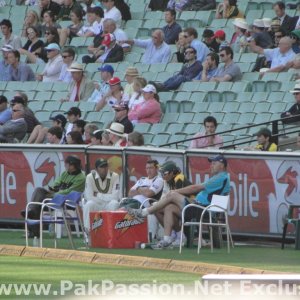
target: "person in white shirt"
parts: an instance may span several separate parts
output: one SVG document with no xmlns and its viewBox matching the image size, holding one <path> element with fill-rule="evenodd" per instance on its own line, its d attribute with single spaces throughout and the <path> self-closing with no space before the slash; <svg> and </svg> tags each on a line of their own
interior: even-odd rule
<svg viewBox="0 0 300 300">
<path fill-rule="evenodd" d="M 90 218 L 89 214 L 93 211 L 113 211 L 119 208 L 120 190 L 120 180 L 118 174 L 109 170 L 108 161 L 105 159 L 97 159 L 95 163 L 95 170 L 92 170 L 90 174 L 87 175 L 86 180 L 86 184 L 84 193 L 85 201 L 86 201 L 83 205 L 83 217 L 84 227 L 88 233 L 90 229 Z"/>
<path fill-rule="evenodd" d="M 119 28 L 121 26 L 122 16 L 120 11 L 116 8 L 115 4 L 115 0 L 101 0 L 102 5 L 105 7 L 104 14 L 104 19 L 110 18 L 111 19 L 115 20 L 116 23 Z"/>
<path fill-rule="evenodd" d="M 65 48 L 62 53 L 63 63 L 62 67 L 58 80 L 59 81 L 67 82 L 68 83 L 72 81 L 72 77 L 71 72 L 68 71 L 75 58 L 75 50 L 74 52 L 73 48 Z"/>
<path fill-rule="evenodd" d="M 37 75 L 37 80 L 39 80 L 45 82 L 54 82 L 59 80 L 59 77 L 62 69 L 63 63 L 63 59 L 60 53 L 60 49 L 59 45 L 55 43 L 52 43 L 45 47 L 47 54 L 48 61 L 42 73 L 43 74 Z"/>
</svg>

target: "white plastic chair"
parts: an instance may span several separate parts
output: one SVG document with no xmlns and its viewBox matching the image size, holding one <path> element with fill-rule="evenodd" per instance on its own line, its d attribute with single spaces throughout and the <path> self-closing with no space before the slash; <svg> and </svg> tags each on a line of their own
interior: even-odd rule
<svg viewBox="0 0 300 300">
<path fill-rule="evenodd" d="M 226 227 L 228 248 L 228 254 L 230 251 L 230 247 L 229 243 L 231 242 L 233 248 L 233 243 L 228 221 L 228 212 L 227 214 L 229 203 L 229 196 L 213 195 L 210 205 L 206 207 L 196 204 L 190 204 L 184 207 L 182 211 L 182 218 L 180 244 L 179 253 L 181 253 L 182 249 L 183 232 L 184 226 L 199 226 L 198 247 L 197 253 L 199 254 L 202 246 L 202 226 L 204 225 L 209 226 L 210 239 L 211 247 L 211 252 L 213 252 L 213 241 L 212 228 L 213 226 L 218 227 Z M 185 213 L 188 208 L 200 209 L 202 210 L 200 218 L 200 221 L 185 221 Z M 219 220 L 217 222 L 213 222 L 213 216 L 217 213 L 224 214 L 225 221 L 221 223 Z M 205 214 L 209 214 L 208 222 L 203 221 Z"/>
</svg>

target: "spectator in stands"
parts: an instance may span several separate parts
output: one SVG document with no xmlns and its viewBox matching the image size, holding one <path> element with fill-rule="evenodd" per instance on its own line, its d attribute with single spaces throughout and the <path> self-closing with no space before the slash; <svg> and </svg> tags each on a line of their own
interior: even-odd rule
<svg viewBox="0 0 300 300">
<path fill-rule="evenodd" d="M 271 48 L 272 46 L 272 39 L 269 33 L 264 30 L 264 23 L 262 19 L 255 19 L 253 22 L 252 26 L 252 30 L 251 34 L 256 46 L 258 46 L 264 49 Z"/>
<path fill-rule="evenodd" d="M 81 110 L 77 107 L 71 107 L 68 112 L 66 112 L 68 122 L 66 130 L 66 134 L 72 131 L 74 122 L 79 119 L 81 118 Z"/>
<path fill-rule="evenodd" d="M 49 127 L 47 134 L 47 143 L 52 144 L 60 144 L 63 134 L 62 128 L 58 127 L 59 126 Z"/>
<path fill-rule="evenodd" d="M 295 99 L 295 104 L 294 104 L 290 107 L 288 111 L 284 112 L 281 114 L 281 118 L 290 118 L 286 120 L 282 120 L 282 121 L 284 124 L 288 124 L 300 121 L 300 84 L 298 83 L 297 82 L 293 90 L 289 91 L 294 95 Z M 296 116 L 292 118 L 291 118 L 292 116 Z"/>
<path fill-rule="evenodd" d="M 264 23 L 264 28 L 266 32 L 269 32 L 271 28 L 272 19 L 270 18 L 264 18 L 262 19 Z"/>
<path fill-rule="evenodd" d="M 274 152 L 272 151 L 277 151 L 277 146 L 276 144 L 271 142 L 272 135 L 271 131 L 267 128 L 262 128 L 257 132 L 256 136 L 257 136 L 258 145 L 255 146 L 254 150 L 269 151 Z"/>
<path fill-rule="evenodd" d="M 20 54 L 25 54 L 27 53 L 22 53 L 22 50 L 25 50 L 34 54 L 37 52 L 39 54 L 44 46 L 44 42 L 40 39 L 39 40 L 40 33 L 37 27 L 31 26 L 29 26 L 26 31 L 28 39 L 24 46 L 23 47 L 19 49 Z"/>
<path fill-rule="evenodd" d="M 137 46 L 145 49 L 145 51 L 140 62 L 149 64 L 156 63 L 167 63 L 170 61 L 171 55 L 171 50 L 170 46 L 166 43 L 164 41 L 164 34 L 162 30 L 158 29 L 152 32 L 152 38 L 150 39 L 143 40 L 139 39 L 127 40 L 122 42 L 124 43 Z"/>
<path fill-rule="evenodd" d="M 244 16 L 242 12 L 239 9 L 237 5 L 237 0 L 223 0 L 223 3 L 219 3 L 216 10 L 215 18 L 218 19 L 222 19 L 239 18 L 243 18 Z"/>
<path fill-rule="evenodd" d="M 205 118 L 203 123 L 205 131 L 198 133 L 192 137 L 196 139 L 191 140 L 190 148 L 219 148 L 223 146 L 223 140 L 221 136 L 219 135 L 214 135 L 217 129 L 217 121 L 213 116 L 209 116 Z"/>
<path fill-rule="evenodd" d="M 128 209 L 129 214 L 137 218 L 141 217 L 145 217 L 160 211 L 172 204 L 177 206 L 181 211 L 183 207 L 191 203 L 194 203 L 203 206 L 209 206 L 213 194 L 228 195 L 230 191 L 230 181 L 228 172 L 226 171 L 227 165 L 227 161 L 225 157 L 221 155 L 217 155 L 217 156 L 209 158 L 211 165 L 211 175 L 210 179 L 202 184 L 189 185 L 185 187 L 171 191 L 164 196 L 154 205 L 147 208 L 135 210 L 133 209 Z M 179 228 L 180 214 L 177 217 L 175 213 L 170 219 L 164 221 L 164 237 L 162 241 L 158 243 L 155 248 L 159 249 L 168 248 L 172 243 L 172 239 L 171 234 L 173 229 Z M 187 198 L 196 194 L 197 192 L 196 198 Z M 191 219 L 195 217 L 193 213 L 190 217 Z M 197 209 L 192 212 L 198 213 Z"/>
<path fill-rule="evenodd" d="M 130 110 L 134 108 L 133 107 L 140 103 L 144 101 L 144 99 L 142 89 L 147 85 L 147 81 L 145 78 L 141 77 L 136 77 L 133 81 L 133 89 L 134 91 L 129 101 L 128 105 Z"/>
<path fill-rule="evenodd" d="M 190 45 L 192 47 L 195 49 L 196 49 L 197 56 L 197 60 L 201 62 L 202 63 L 205 59 L 207 55 L 210 51 L 206 45 L 202 42 L 198 40 L 197 41 L 198 35 L 198 33 L 195 28 L 190 27 L 183 30 L 186 35 L 187 41 Z"/>
<path fill-rule="evenodd" d="M 214 37 L 214 31 L 210 29 L 205 29 L 203 32 L 202 36 L 202 40 L 204 44 L 208 47 L 210 51 L 217 53 L 219 52 L 219 47 L 220 47 L 219 43 L 217 43 L 215 38 Z"/>
<path fill-rule="evenodd" d="M 211 78 L 215 76 L 218 71 L 219 59 L 218 53 L 212 52 L 208 54 L 205 61 L 202 65 L 203 68 L 201 73 L 196 78 L 196 80 L 199 80 L 205 82 L 210 81 Z"/>
<path fill-rule="evenodd" d="M 99 111 L 106 105 L 112 106 L 122 102 L 127 102 L 129 101 L 128 97 L 124 93 L 123 87 L 122 87 L 120 78 L 116 77 L 112 77 L 108 82 L 110 89 L 102 98 L 97 104 L 95 110 Z"/>
<path fill-rule="evenodd" d="M 123 48 L 117 43 L 116 38 L 113 34 L 107 33 L 106 35 L 105 33 L 102 43 L 102 48 L 98 52 L 93 55 L 96 56 L 96 62 L 105 63 L 110 63 L 119 62 L 123 60 L 124 56 Z"/>
<path fill-rule="evenodd" d="M 59 75 L 58 81 L 66 82 L 68 83 L 72 81 L 72 76 L 70 72 L 68 70 L 73 62 L 75 58 L 75 52 L 73 48 L 64 48 L 62 55 L 63 62 L 60 74 Z"/>
<path fill-rule="evenodd" d="M 109 87 L 109 80 L 113 78 L 114 71 L 113 67 L 110 65 L 103 65 L 103 66 L 99 68 L 101 81 L 94 81 L 94 90 L 92 94 L 88 99 L 87 102 L 93 102 L 98 103 L 103 97 L 105 95 L 109 92 L 110 88 Z"/>
<path fill-rule="evenodd" d="M 241 54 L 246 52 L 247 50 L 248 40 L 247 42 L 248 35 L 247 37 L 247 32 L 249 29 L 248 25 L 245 19 L 234 19 L 232 23 L 234 26 L 235 32 L 230 43 L 231 48 L 233 49 L 234 53 L 239 53 Z"/>
<path fill-rule="evenodd" d="M 217 30 L 214 34 L 214 38 L 217 43 L 219 46 L 219 48 L 217 52 L 218 52 L 223 48 L 227 46 L 229 46 L 229 44 L 226 40 L 226 33 L 222 30 Z"/>
<path fill-rule="evenodd" d="M 144 138 L 142 133 L 136 131 L 132 131 L 134 132 L 129 133 L 127 139 L 127 145 L 128 147 L 133 146 L 143 146 L 144 144 Z"/>
<path fill-rule="evenodd" d="M 233 60 L 233 53 L 232 49 L 228 46 L 221 49 L 219 55 L 223 64 L 222 66 L 219 66 L 217 71 L 215 75 L 211 77 L 210 81 L 220 82 L 229 81 L 233 81 L 233 82 L 241 80 L 242 76 L 242 75 L 241 71 L 239 67 Z"/>
<path fill-rule="evenodd" d="M 152 84 L 148 84 L 142 89 L 144 98 L 144 101 L 139 104 L 137 104 L 134 108 L 130 110 L 129 115 L 129 119 L 133 124 L 140 123 L 151 123 L 149 124 L 157 123 L 159 122 L 162 114 L 160 104 L 156 97 L 157 97 L 157 92 L 156 88 Z"/>
<path fill-rule="evenodd" d="M 39 2 L 40 12 L 40 16 L 42 20 L 44 17 L 45 12 L 47 12 L 51 11 L 56 18 L 59 14 L 61 7 L 58 3 L 51 0 L 40 0 Z"/>
<path fill-rule="evenodd" d="M 27 37 L 28 36 L 27 31 L 28 28 L 34 26 L 37 30 L 40 36 L 41 34 L 41 26 L 42 28 L 38 14 L 35 10 L 28 10 L 25 18 L 23 27 L 21 36 L 23 37 Z"/>
<path fill-rule="evenodd" d="M 298 19 L 298 15 L 297 17 L 292 17 L 286 14 L 285 9 L 286 7 L 284 2 L 283 1 L 279 1 L 273 4 L 273 9 L 276 15 L 277 16 L 273 19 L 277 19 L 280 20 L 280 28 L 284 30 L 284 31 L 288 33 L 294 30 Z"/>
<path fill-rule="evenodd" d="M 167 24 L 167 25 L 162 28 L 162 30 L 164 33 L 164 41 L 168 44 L 176 44 L 176 43 L 178 40 L 178 36 L 179 34 L 182 30 L 181 26 L 176 22 L 176 11 L 173 9 L 167 9 L 165 12 L 165 20 Z"/>
<path fill-rule="evenodd" d="M 134 83 L 133 82 L 135 78 L 139 76 L 139 73 L 137 68 L 133 67 L 129 67 L 126 69 L 125 78 L 125 79 L 127 82 L 124 88 L 124 93 L 128 96 L 129 100 L 134 92 L 134 88 L 133 87 Z"/>
<path fill-rule="evenodd" d="M 257 46 L 253 43 L 249 44 L 253 52 L 265 55 L 266 59 L 271 62 L 271 64 L 270 68 L 265 72 L 280 72 L 285 70 L 285 67 L 287 63 L 291 61 L 295 58 L 295 54 L 292 49 L 292 40 L 288 37 L 284 37 L 279 40 L 278 48 L 272 49 L 264 49 L 258 46 Z"/>
<path fill-rule="evenodd" d="M 110 140 L 109 133 L 106 131 L 102 131 L 101 136 L 101 138 L 99 137 L 99 133 L 95 132 L 97 133 L 93 132 L 95 133 L 95 137 L 98 139 L 100 138 L 101 142 L 100 144 L 104 146 L 111 146 L 113 145 L 111 141 Z"/>
<path fill-rule="evenodd" d="M 109 129 L 105 129 L 105 131 L 109 133 L 109 140 L 113 146 L 118 147 L 126 146 L 126 141 L 124 144 L 124 137 L 125 139 L 124 130 L 124 125 L 114 122 L 110 125 L 110 127 Z"/>
<path fill-rule="evenodd" d="M 167 5 L 169 1 L 170 0 L 150 0 L 150 2 L 148 6 L 148 8 L 152 10 L 153 11 L 159 10 L 161 11 L 165 11 L 166 7 L 167 9 Z"/>
<path fill-rule="evenodd" d="M 179 73 L 176 74 L 171 77 L 164 82 L 162 83 L 157 83 L 150 81 L 156 88 L 159 91 L 175 90 L 176 89 L 184 82 L 191 81 L 199 75 L 202 70 L 202 65 L 200 61 L 196 60 L 197 55 L 196 50 L 192 47 L 191 46 L 186 48 L 185 53 L 185 63 Z"/>
<path fill-rule="evenodd" d="M 8 121 L 12 118 L 12 112 L 8 105 L 8 101 L 6 97 L 2 95 L 0 97 L 0 125 L 2 125 Z"/>
<path fill-rule="evenodd" d="M 62 99 L 61 101 L 63 102 L 68 101 L 74 102 L 81 101 L 87 101 L 87 100 L 91 95 L 94 89 L 94 85 L 92 81 L 84 74 L 84 65 L 80 64 L 76 62 L 73 62 L 68 70 L 66 71 L 71 72 L 72 78 L 73 79 L 70 86 L 70 90 L 68 95 L 66 99 Z"/>
<path fill-rule="evenodd" d="M 95 211 L 113 211 L 119 208 L 120 192 L 120 179 L 118 174 L 114 172 L 109 169 L 108 160 L 100 158 L 96 160 L 95 165 L 95 169 L 91 171 L 91 173 L 87 175 L 86 180 L 84 196 L 85 200 L 83 204 L 83 221 L 86 233 L 89 233 L 90 229 L 90 212 Z"/>
<path fill-rule="evenodd" d="M 192 11 L 203 11 L 216 9 L 216 0 L 190 0 L 188 4 L 186 5 L 185 10 Z"/>
<path fill-rule="evenodd" d="M 45 11 L 43 15 L 43 23 L 41 27 L 41 36 L 45 36 L 46 30 L 47 32 L 50 27 L 54 27 L 58 29 L 61 29 L 61 25 L 57 22 L 56 23 L 56 18 L 55 14 L 51 11 Z"/>
<path fill-rule="evenodd" d="M 280 28 L 278 31 L 274 32 L 273 48 L 277 48 L 279 44 L 280 39 L 285 36 L 285 34 Z"/>
<path fill-rule="evenodd" d="M 96 124 L 92 123 L 87 123 L 84 128 L 84 136 L 83 138 L 85 142 L 85 144 L 89 144 L 91 143 L 92 135 L 93 132 L 98 130 L 98 126 Z"/>
<path fill-rule="evenodd" d="M 72 131 L 68 133 L 67 132 L 66 139 L 68 145 L 75 144 L 84 144 L 83 137 L 82 139 L 82 134 L 80 132 L 76 131 Z"/>
<path fill-rule="evenodd" d="M 80 6 L 80 8 L 76 7 L 73 7 L 70 13 L 70 18 L 72 22 L 73 23 L 66 28 L 62 28 L 59 32 L 60 36 L 60 46 L 63 47 L 66 43 L 69 38 L 69 42 L 71 41 L 73 37 L 78 37 L 78 34 L 82 28 L 84 24 L 83 21 L 84 12 Z"/>
<path fill-rule="evenodd" d="M 6 143 L 14 143 L 15 139 L 19 141 L 20 141 L 25 137 L 27 129 L 27 125 L 24 118 L 25 110 L 24 112 L 24 107 L 23 105 L 18 103 L 19 104 L 15 104 L 12 110 L 12 118 L 6 122 L 2 125 L 0 125 L 0 141 Z"/>
<path fill-rule="evenodd" d="M 9 75 L 9 81 L 35 81 L 35 75 L 29 65 L 25 64 L 27 63 L 20 62 L 20 53 L 16 50 L 14 50 L 8 53 L 8 55 L 9 71 L 8 69 Z"/>
<path fill-rule="evenodd" d="M 37 75 L 37 80 L 45 82 L 54 82 L 59 80 L 59 77 L 62 69 L 63 63 L 63 59 L 60 53 L 60 48 L 58 44 L 52 43 L 54 44 L 49 44 L 45 49 L 47 52 L 47 56 L 48 60 L 43 71 L 40 75 Z"/>
<path fill-rule="evenodd" d="M 179 12 L 183 11 L 184 9 L 185 11 L 185 7 L 190 4 L 191 0 L 169 0 L 168 5 L 167 3 L 167 8 L 170 9 L 175 10 Z"/>
<path fill-rule="evenodd" d="M 115 5 L 115 0 L 101 0 L 101 2 L 104 7 L 104 19 L 112 19 L 116 22 L 117 26 L 117 27 L 121 27 L 122 16 L 120 11 Z"/>
<path fill-rule="evenodd" d="M 113 108 L 115 111 L 115 117 L 114 122 L 122 124 L 124 127 L 124 133 L 126 133 L 127 134 L 132 132 L 133 130 L 133 125 L 129 119 L 128 118 L 128 110 L 129 112 L 128 102 L 121 102 L 121 103 L 114 105 Z"/>
<path fill-rule="evenodd" d="M 12 29 L 12 25 L 11 21 L 7 19 L 4 19 L 0 22 L 1 30 L 3 37 L 0 44 L 2 48 L 5 45 L 11 45 L 15 51 L 22 47 L 22 45 L 21 38 L 18 36 L 13 34 Z"/>
<path fill-rule="evenodd" d="M 58 14 L 58 20 L 71 20 L 71 12 L 73 9 L 82 10 L 84 10 L 83 9 L 80 4 L 75 1 L 77 0 L 63 0 L 63 4 L 60 8 L 60 10 Z"/>
<path fill-rule="evenodd" d="M 86 121 L 85 121 L 81 119 L 77 120 L 73 123 L 72 133 L 73 132 L 78 132 L 81 134 L 83 141 L 84 139 L 84 130 L 86 123 L 87 125 Z"/>
<path fill-rule="evenodd" d="M 131 20 L 132 17 L 131 16 L 130 8 L 128 4 L 123 1 L 125 0 L 115 0 L 115 4 L 116 8 L 120 11 L 122 18 L 123 21 L 126 21 Z"/>
<path fill-rule="evenodd" d="M 35 117 L 35 115 L 31 109 L 29 108 L 28 107 L 28 98 L 26 94 L 22 92 L 16 92 L 16 93 L 14 97 L 10 102 L 12 109 L 15 104 L 23 104 L 25 113 L 24 118 L 27 125 L 27 133 L 31 133 L 34 129 L 35 127 L 36 126 L 40 124 L 39 120 Z"/>
<path fill-rule="evenodd" d="M 186 49 L 189 45 L 189 43 L 187 40 L 187 36 L 185 32 L 180 32 L 178 38 L 178 42 L 177 40 L 176 45 L 177 51 L 175 52 L 176 58 L 176 62 L 179 62 L 184 63 L 185 61 L 185 56 L 184 54 Z"/>
<path fill-rule="evenodd" d="M 1 49 L 3 58 L 0 62 L 0 81 L 9 81 L 10 76 L 9 73 L 9 68 L 10 66 L 8 60 L 8 53 L 13 50 L 13 47 L 10 45 L 4 45 Z"/>
<path fill-rule="evenodd" d="M 93 37 L 99 34 L 103 33 L 103 28 L 102 23 L 104 15 L 104 12 L 102 8 L 97 6 L 98 7 L 92 7 L 88 8 L 86 15 L 88 25 L 84 25 L 77 34 L 78 36 Z"/>
<path fill-rule="evenodd" d="M 95 130 L 95 131 L 91 133 L 91 140 L 90 145 L 102 145 L 101 140 L 102 142 L 102 134 L 105 132 L 102 130 L 99 129 Z"/>
<path fill-rule="evenodd" d="M 65 160 L 65 170 L 54 182 L 52 186 L 49 186 L 49 190 L 41 187 L 36 188 L 33 193 L 31 198 L 31 202 L 42 202 L 46 198 L 51 198 L 58 194 L 66 195 L 73 191 L 83 192 L 85 185 L 85 176 L 82 170 L 81 160 L 75 155 L 69 155 Z M 32 205 L 30 210 L 28 212 L 28 218 L 33 219 L 39 219 L 40 215 L 41 205 Z M 39 225 L 37 226 L 29 227 L 29 237 L 39 236 Z M 25 210 L 21 211 L 21 216 L 25 217 Z"/>
<path fill-rule="evenodd" d="M 299 29 L 297 30 L 293 30 L 290 35 L 290 36 L 292 40 L 292 49 L 294 52 L 294 53 L 298 54 L 300 51 L 300 31 Z"/>
<path fill-rule="evenodd" d="M 28 144 L 38 144 L 46 142 L 47 134 L 49 129 L 46 127 L 42 127 L 44 126 L 40 124 L 35 126 L 30 136 L 27 141 Z M 67 121 L 63 114 L 59 114 L 52 117 L 49 119 L 52 120 L 52 127 L 58 127 L 61 129 L 62 135 L 60 139 L 60 143 L 58 144 L 62 144 L 64 143 L 64 139 L 65 133 L 66 133 L 65 128 Z"/>
</svg>

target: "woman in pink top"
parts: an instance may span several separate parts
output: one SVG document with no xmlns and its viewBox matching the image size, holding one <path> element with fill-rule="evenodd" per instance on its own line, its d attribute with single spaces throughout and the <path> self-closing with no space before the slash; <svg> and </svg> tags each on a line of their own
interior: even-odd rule
<svg viewBox="0 0 300 300">
<path fill-rule="evenodd" d="M 151 123 L 151 124 L 159 122 L 161 117 L 161 110 L 160 103 L 155 98 L 155 94 L 157 93 L 156 89 L 153 85 L 149 84 L 142 89 L 144 100 L 143 102 L 138 104 L 130 111 L 128 115 L 129 119 L 133 124 L 140 123 Z"/>
</svg>

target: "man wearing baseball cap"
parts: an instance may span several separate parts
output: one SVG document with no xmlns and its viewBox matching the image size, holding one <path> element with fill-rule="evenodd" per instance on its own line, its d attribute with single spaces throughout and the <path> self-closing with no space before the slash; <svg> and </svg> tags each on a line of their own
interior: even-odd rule
<svg viewBox="0 0 300 300">
<path fill-rule="evenodd" d="M 107 64 L 103 65 L 97 69 L 100 71 L 100 81 L 94 81 L 94 86 L 95 88 L 92 94 L 88 99 L 87 102 L 91 102 L 98 103 L 102 98 L 104 96 L 109 92 L 109 83 L 108 85 L 109 80 L 113 77 L 114 71 L 113 67 L 111 65 Z"/>
<path fill-rule="evenodd" d="M 216 41 L 214 37 L 214 31 L 210 29 L 205 29 L 203 32 L 202 36 L 202 40 L 205 45 L 209 48 L 209 50 L 217 53 L 219 50 L 219 45 Z"/>
<path fill-rule="evenodd" d="M 115 111 L 115 122 L 122 124 L 124 127 L 124 133 L 126 133 L 127 134 L 132 132 L 133 130 L 133 125 L 129 119 L 128 118 L 128 110 L 129 112 L 128 102 L 122 102 L 118 104 L 113 106 L 113 108 Z"/>
<path fill-rule="evenodd" d="M 4 45 L 1 49 L 3 58 L 0 62 L 0 81 L 9 81 L 9 68 L 8 57 L 8 53 L 13 50 L 13 47 L 11 45 L 7 44 L 8 45 Z"/>
<path fill-rule="evenodd" d="M 119 62 L 123 60 L 124 56 L 123 48 L 117 43 L 115 35 L 111 33 L 107 33 L 106 35 L 105 33 L 103 40 L 101 44 L 104 47 L 101 47 L 100 51 L 95 54 L 97 58 L 96 62 L 105 63 L 112 63 Z"/>
<path fill-rule="evenodd" d="M 219 48 L 217 52 L 218 52 L 223 48 L 227 46 L 229 46 L 229 44 L 226 40 L 226 33 L 222 30 L 217 30 L 214 34 L 214 38 L 217 43 L 219 46 Z"/>
<path fill-rule="evenodd" d="M 128 209 L 130 214 L 135 217 L 145 217 L 160 211 L 167 207 L 169 204 L 176 205 L 181 211 L 187 204 L 194 203 L 203 206 L 207 206 L 209 205 L 214 194 L 221 195 L 228 195 L 230 191 L 230 178 L 227 169 L 227 159 L 221 154 L 208 158 L 208 161 L 211 162 L 211 173 L 212 177 L 202 184 L 196 184 L 177 189 L 168 193 L 158 201 L 155 205 L 148 208 L 140 209 Z M 172 243 L 171 232 L 172 228 L 177 227 L 178 229 L 180 214 L 178 217 L 168 220 L 168 222 L 164 222 L 164 239 L 160 242 L 158 244 L 156 248 L 166 248 L 170 247 Z M 201 209 L 194 209 L 190 211 L 189 210 L 187 218 L 193 218 L 195 217 L 199 218 Z M 191 199 L 187 196 L 196 195 L 194 199 Z"/>
</svg>

